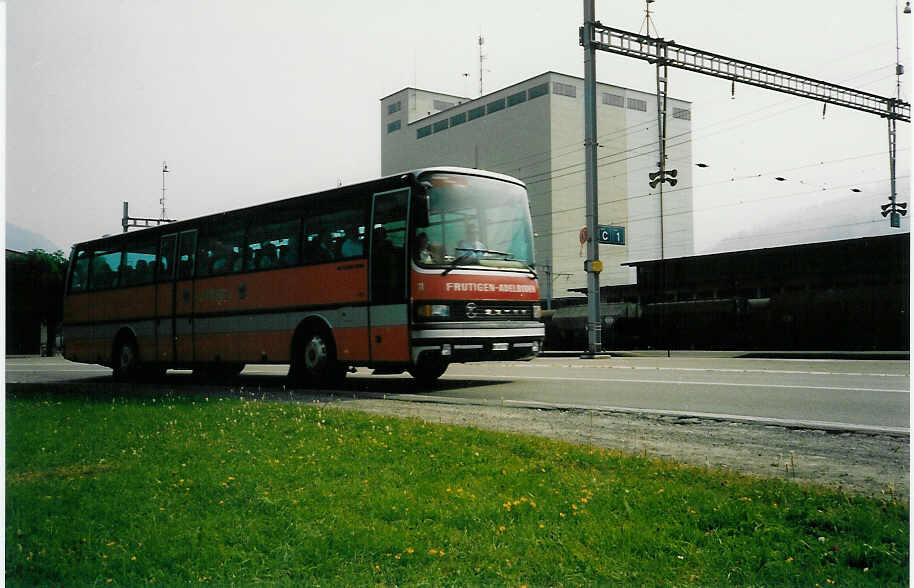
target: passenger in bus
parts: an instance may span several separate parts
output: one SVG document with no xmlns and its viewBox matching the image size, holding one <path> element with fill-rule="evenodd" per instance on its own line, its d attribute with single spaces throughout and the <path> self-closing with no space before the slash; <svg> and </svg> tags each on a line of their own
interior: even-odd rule
<svg viewBox="0 0 914 588">
<path fill-rule="evenodd" d="M 76 291 L 85 289 L 86 285 L 87 285 L 86 280 L 85 272 L 83 268 L 80 264 L 77 264 L 74 269 L 72 281 L 72 289 Z"/>
<path fill-rule="evenodd" d="M 258 251 L 259 255 L 257 262 L 257 269 L 267 269 L 271 268 L 275 265 L 277 258 L 275 245 L 271 242 L 264 242 Z"/>
<path fill-rule="evenodd" d="M 482 257 L 487 247 L 478 238 L 478 233 L 476 227 L 472 225 L 468 225 L 465 230 L 465 234 L 464 238 L 458 242 L 456 254 L 458 256 Z"/>
<path fill-rule="evenodd" d="M 346 238 L 343 242 L 341 250 L 341 255 L 344 258 L 359 257 L 363 256 L 363 246 L 362 242 L 358 237 L 358 230 L 356 226 L 351 226 L 346 229 Z"/>
<path fill-rule="evenodd" d="M 393 245 L 387 236 L 387 229 L 383 226 L 378 226 L 374 228 L 372 248 L 375 255 L 388 256 L 393 254 Z"/>
<path fill-rule="evenodd" d="M 146 261 L 142 259 L 137 261 L 134 277 L 134 283 L 141 284 L 146 283 L 151 281 L 148 265 Z"/>
<path fill-rule="evenodd" d="M 322 262 L 331 261 L 335 259 L 332 237 L 328 231 L 321 231 L 319 238 L 319 244 L 317 253 L 318 255 L 318 260 Z"/>
<path fill-rule="evenodd" d="M 422 232 L 417 235 L 415 259 L 420 263 L 435 263 L 434 257 L 429 239 L 425 232 Z"/>
</svg>

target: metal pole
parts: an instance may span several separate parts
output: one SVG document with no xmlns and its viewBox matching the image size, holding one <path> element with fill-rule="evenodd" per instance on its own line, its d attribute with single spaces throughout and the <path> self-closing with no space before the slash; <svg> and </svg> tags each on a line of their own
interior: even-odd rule
<svg viewBox="0 0 914 588">
<path fill-rule="evenodd" d="M 596 87 L 595 58 L 596 50 L 592 42 L 594 37 L 595 11 L 594 0 L 584 0 L 584 13 L 583 36 L 585 80 L 584 84 L 585 132 L 586 215 L 587 239 L 587 259 L 585 266 L 587 277 L 588 312 L 587 316 L 588 354 L 592 355 L 598 353 L 602 350 L 599 296 L 599 273 L 601 266 L 599 259 L 597 232 L 598 225 L 597 150 Z"/>
<path fill-rule="evenodd" d="M 893 228 L 900 228 L 900 216 L 896 211 L 894 206 L 897 198 L 896 173 L 896 121 L 894 117 L 894 103 L 890 104 L 891 114 L 888 118 L 889 159 L 890 171 L 890 191 L 889 200 L 892 205 L 892 211 L 890 217 L 890 226 Z"/>
<path fill-rule="evenodd" d="M 123 205 L 122 228 L 124 233 L 128 232 L 128 224 L 129 220 L 128 209 L 128 202 L 124 200 Z"/>
<path fill-rule="evenodd" d="M 666 326 L 666 270 L 664 239 L 665 234 L 664 223 L 663 189 L 666 182 L 666 137 L 668 72 L 666 62 L 667 48 L 662 39 L 657 39 L 657 55 L 661 58 L 657 60 L 656 73 L 658 128 L 658 147 L 659 157 L 658 166 L 660 175 L 659 190 L 659 227 L 661 287 L 661 331 L 667 347 L 667 356 L 671 357 L 671 347 Z"/>
</svg>

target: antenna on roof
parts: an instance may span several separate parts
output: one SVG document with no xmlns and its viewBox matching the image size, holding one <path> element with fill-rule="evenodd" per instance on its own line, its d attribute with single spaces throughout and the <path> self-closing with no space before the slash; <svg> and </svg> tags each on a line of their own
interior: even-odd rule
<svg viewBox="0 0 914 588">
<path fill-rule="evenodd" d="M 486 55 L 483 52 L 484 38 L 481 34 L 478 36 L 479 56 L 479 95 L 482 96 L 483 94 L 483 83 L 484 61 L 486 59 Z"/>
<path fill-rule="evenodd" d="M 639 30 L 639 34 L 643 28 L 644 30 L 644 34 L 651 37 L 651 29 L 653 28 L 653 37 L 659 37 L 656 27 L 651 17 L 650 5 L 656 0 L 645 0 L 645 16 L 640 29 Z"/>
<path fill-rule="evenodd" d="M 166 199 L 165 192 L 166 194 L 165 178 L 165 174 L 168 173 L 167 163 L 163 160 L 162 173 L 162 195 L 160 199 L 161 211 L 161 219 L 163 220 L 167 218 L 166 211 L 166 207 L 165 203 Z"/>
</svg>

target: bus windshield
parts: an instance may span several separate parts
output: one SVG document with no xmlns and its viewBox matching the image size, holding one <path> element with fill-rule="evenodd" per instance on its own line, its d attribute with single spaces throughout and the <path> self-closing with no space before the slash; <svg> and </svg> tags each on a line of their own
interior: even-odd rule
<svg viewBox="0 0 914 588">
<path fill-rule="evenodd" d="M 419 265 L 429 267 L 481 266 L 495 268 L 528 268 L 534 265 L 532 230 L 526 190 L 520 185 L 496 179 L 449 173 L 434 173 L 421 179 L 429 186 L 429 227 L 415 227 L 413 243 L 413 257 Z"/>
</svg>

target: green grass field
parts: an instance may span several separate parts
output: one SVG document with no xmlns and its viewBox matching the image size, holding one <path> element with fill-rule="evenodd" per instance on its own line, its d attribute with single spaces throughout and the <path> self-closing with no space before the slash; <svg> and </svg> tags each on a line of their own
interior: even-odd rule
<svg viewBox="0 0 914 588">
<path fill-rule="evenodd" d="M 20 395 L 7 392 L 6 577 L 8 585 L 272 584 L 291 585 L 721 585 L 908 585 L 908 504 L 800 487 L 782 480 L 761 480 L 537 438 L 354 413 L 313 404 L 211 398 L 87 397 L 83 394 Z"/>
</svg>

